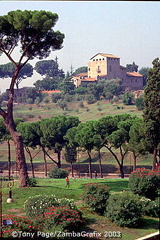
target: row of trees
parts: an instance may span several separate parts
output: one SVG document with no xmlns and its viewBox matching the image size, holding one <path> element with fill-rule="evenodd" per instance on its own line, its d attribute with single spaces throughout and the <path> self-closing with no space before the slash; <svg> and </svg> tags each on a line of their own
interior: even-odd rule
<svg viewBox="0 0 160 240">
<path fill-rule="evenodd" d="M 89 175 L 92 179 L 92 150 L 97 151 L 98 155 L 100 176 L 103 177 L 103 173 L 101 161 L 101 154 L 102 148 L 106 148 L 112 155 L 119 167 L 119 170 L 122 178 L 124 178 L 124 172 L 123 167 L 125 158 L 128 152 L 132 152 L 134 161 L 134 171 L 136 168 L 136 160 L 139 155 L 149 152 L 153 152 L 154 146 L 147 139 L 144 121 L 137 117 L 133 117 L 125 113 L 124 115 L 108 116 L 102 118 L 98 120 L 88 121 L 85 123 L 81 123 L 77 117 L 73 117 L 59 116 L 48 119 L 42 119 L 41 121 L 30 123 L 24 122 L 19 119 L 16 120 L 17 126 L 17 130 L 22 134 L 24 146 L 29 156 L 30 160 L 33 177 L 34 177 L 34 173 L 33 158 L 41 151 L 43 152 L 45 168 L 45 174 L 47 177 L 47 157 L 59 168 L 61 167 L 61 154 L 62 150 L 65 150 L 65 155 L 66 161 L 70 163 L 73 173 L 72 163 L 77 160 L 77 149 L 87 152 L 89 163 Z M 9 142 L 11 137 L 1 121 L 0 128 L 0 134 L 1 140 Z M 57 153 L 57 160 L 53 159 L 52 152 Z M 33 156 L 33 151 L 30 149 L 36 149 L 36 152 Z M 8 155 L 10 157 L 10 150 Z M 10 160 L 9 163 L 10 168 Z"/>
<path fill-rule="evenodd" d="M 28 177 L 24 151 L 22 134 L 17 131 L 15 122 L 13 118 L 13 111 L 14 89 L 20 72 L 27 64 L 31 59 L 37 58 L 40 60 L 47 58 L 51 52 L 62 48 L 64 36 L 60 31 L 54 31 L 53 29 L 58 19 L 58 15 L 52 12 L 40 11 L 30 11 L 26 10 L 24 11 L 18 10 L 9 12 L 8 14 L 0 17 L 0 54 L 4 54 L 14 66 L 14 68 L 11 77 L 8 100 L 6 109 L 0 108 L 0 114 L 4 120 L 3 122 L 10 134 L 15 144 L 16 160 L 18 166 L 20 179 L 19 183 L 21 187 L 27 187 L 27 177 Z M 160 112 L 160 94 L 159 90 L 160 66 L 160 62 L 158 58 L 153 61 L 153 69 L 150 70 L 146 89 L 144 118 L 148 133 L 148 138 L 151 141 L 154 148 L 154 167 L 155 167 L 157 151 L 159 143 L 160 129 L 160 124 L 159 120 Z M 15 60 L 13 52 L 19 53 L 19 58 Z M 109 146 L 107 150 L 112 151 Z M 68 78 L 66 82 L 68 83 Z"/>
</svg>

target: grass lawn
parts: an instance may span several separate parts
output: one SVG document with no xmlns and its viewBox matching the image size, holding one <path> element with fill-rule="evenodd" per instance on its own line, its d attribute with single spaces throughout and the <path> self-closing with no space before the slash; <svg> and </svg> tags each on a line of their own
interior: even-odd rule
<svg viewBox="0 0 160 240">
<path fill-rule="evenodd" d="M 126 179 L 70 179 L 71 184 L 69 189 L 65 187 L 65 180 L 63 179 L 55 180 L 57 179 L 37 179 L 37 183 L 38 183 L 37 187 L 31 188 L 18 188 L 18 183 L 16 180 L 13 189 L 13 194 L 14 202 L 10 204 L 6 204 L 6 198 L 8 197 L 8 193 L 7 182 L 3 182 L 3 213 L 11 213 L 15 214 L 24 213 L 23 207 L 25 200 L 32 196 L 40 194 L 45 194 L 49 195 L 54 194 L 58 198 L 66 197 L 67 198 L 74 199 L 78 207 L 83 213 L 84 216 L 87 220 L 87 226 L 83 230 L 87 232 L 92 232 L 96 231 L 104 236 L 105 232 L 106 234 L 111 231 L 121 232 L 123 240 L 133 240 L 139 237 L 158 231 L 158 219 L 149 217 L 143 217 L 142 222 L 143 224 L 136 228 L 123 228 L 119 227 L 106 218 L 95 213 L 85 206 L 82 201 L 82 196 L 85 184 L 91 182 L 98 182 L 105 185 L 109 186 L 111 190 L 111 194 L 118 194 L 123 190 L 129 191 L 128 184 L 128 180 Z M 97 239 L 108 239 L 103 237 Z M 111 239 L 117 239 L 116 237 Z"/>
</svg>

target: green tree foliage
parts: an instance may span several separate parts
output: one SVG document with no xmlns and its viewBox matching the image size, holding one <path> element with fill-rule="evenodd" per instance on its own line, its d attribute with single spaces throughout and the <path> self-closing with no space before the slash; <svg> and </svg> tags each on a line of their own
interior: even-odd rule
<svg viewBox="0 0 160 240">
<path fill-rule="evenodd" d="M 73 91 L 75 87 L 75 86 L 71 81 L 71 77 L 70 76 L 66 76 L 63 80 L 60 85 L 60 89 L 62 90 L 64 94 L 71 94 Z"/>
<path fill-rule="evenodd" d="M 28 177 L 23 147 L 23 143 L 22 136 L 17 133 L 13 117 L 13 111 L 14 89 L 17 79 L 21 69 L 27 64 L 29 60 L 36 58 L 41 59 L 48 57 L 52 51 L 57 50 L 62 48 L 64 36 L 60 31 L 54 31 L 53 29 L 58 19 L 58 15 L 52 12 L 40 11 L 35 10 L 35 11 L 26 10 L 24 11 L 19 10 L 15 11 L 11 11 L 6 15 L 0 17 L 0 52 L 6 56 L 15 67 L 15 69 L 11 79 L 9 90 L 9 95 L 7 107 L 6 111 L 0 107 L 0 114 L 4 119 L 4 124 L 8 129 L 12 137 L 15 144 L 16 154 L 17 164 L 18 162 L 20 180 L 19 185 L 22 187 L 26 187 L 27 183 L 26 181 Z M 19 53 L 18 60 L 15 61 L 14 56 L 14 52 Z"/>
<path fill-rule="evenodd" d="M 143 75 L 143 81 L 144 79 L 143 83 L 144 87 L 146 85 L 148 76 L 149 68 L 150 67 L 142 67 L 139 71 L 140 74 Z"/>
<path fill-rule="evenodd" d="M 100 119 L 99 120 L 95 126 L 96 131 L 97 133 L 100 137 L 102 141 L 102 146 L 106 147 L 109 152 L 111 153 L 118 164 L 120 173 L 122 178 L 124 178 L 124 171 L 123 169 L 124 159 L 128 151 L 129 132 L 135 118 L 130 116 L 130 115 L 125 114 L 123 115 L 117 115 L 113 117 L 111 116 L 107 116 Z M 118 149 L 119 153 L 118 154 L 117 150 L 114 149 Z"/>
<path fill-rule="evenodd" d="M 136 63 L 134 62 L 131 64 L 127 64 L 126 67 L 126 71 L 129 72 L 138 72 L 138 65 L 134 64 Z"/>
<path fill-rule="evenodd" d="M 76 71 L 71 74 L 74 76 L 81 73 L 87 73 L 88 69 L 87 66 L 81 66 L 83 67 L 79 67 L 79 68 L 75 70 Z"/>
<path fill-rule="evenodd" d="M 156 166 L 157 156 L 158 147 L 160 143 L 160 62 L 159 58 L 157 58 L 152 62 L 153 66 L 149 71 L 148 75 L 147 84 L 144 91 L 144 103 L 145 105 L 144 112 L 143 116 L 146 127 L 146 136 L 147 140 L 151 145 L 153 149 L 153 170 L 154 170 Z"/>
<path fill-rule="evenodd" d="M 50 119 L 43 119 L 40 124 L 40 128 L 42 132 L 41 143 L 41 144 L 49 149 L 53 149 L 57 154 L 58 162 L 55 162 L 60 169 L 61 166 L 61 151 L 63 147 L 64 147 L 66 142 L 64 137 L 67 132 L 70 128 L 78 126 L 79 122 L 79 121 L 78 117 L 69 117 L 61 116 L 57 116 Z"/>
<path fill-rule="evenodd" d="M 135 100 L 135 104 L 138 110 L 143 110 L 144 108 L 144 96 L 142 95 L 136 99 Z"/>
<path fill-rule="evenodd" d="M 42 79 L 44 80 L 37 80 L 34 84 L 35 88 L 39 90 L 55 90 L 62 81 L 65 75 L 62 69 L 60 71 L 57 58 L 54 60 L 43 60 L 36 63 L 35 68 L 36 71 L 43 76 L 46 76 Z"/>
<path fill-rule="evenodd" d="M 145 125 L 143 120 L 139 118 L 136 118 L 133 123 L 131 127 L 130 126 L 129 137 L 129 149 L 133 154 L 133 158 L 134 162 L 133 164 L 133 168 L 134 172 L 136 170 L 136 166 L 137 158 L 139 155 L 143 155 L 144 154 L 151 149 L 148 143 L 145 138 Z"/>
<path fill-rule="evenodd" d="M 129 92 L 125 92 L 122 97 L 122 100 L 125 105 L 131 105 L 133 103 L 134 97 L 133 93 Z"/>
</svg>

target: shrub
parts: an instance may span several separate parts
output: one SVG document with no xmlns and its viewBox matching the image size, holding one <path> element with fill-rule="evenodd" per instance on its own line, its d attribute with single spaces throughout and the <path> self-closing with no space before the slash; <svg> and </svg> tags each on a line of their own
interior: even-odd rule
<svg viewBox="0 0 160 240">
<path fill-rule="evenodd" d="M 79 107 L 84 108 L 84 104 L 85 103 L 81 102 L 79 103 Z"/>
<path fill-rule="evenodd" d="M 144 168 L 140 168 L 142 169 L 138 169 L 130 174 L 129 179 L 129 186 L 131 191 L 136 194 L 143 196 L 152 200 L 154 200 L 158 195 L 158 191 L 160 184 L 159 170 L 157 168 L 155 171 L 151 171 Z"/>
<path fill-rule="evenodd" d="M 24 207 L 27 216 L 33 218 L 31 217 L 36 217 L 40 214 L 43 214 L 45 211 L 47 207 L 58 206 L 59 204 L 56 199 L 54 195 L 50 196 L 44 195 L 35 195 L 37 196 L 29 197 L 29 199 L 24 203 Z"/>
<path fill-rule="evenodd" d="M 125 105 L 131 105 L 133 101 L 134 97 L 133 93 L 129 92 L 125 92 L 122 97 L 122 100 Z"/>
<path fill-rule="evenodd" d="M 141 217 L 142 213 L 141 208 L 142 208 L 140 203 L 139 205 L 138 197 L 132 194 L 126 193 L 122 193 L 118 194 L 115 194 L 110 196 L 107 202 L 106 210 L 105 212 L 105 216 L 109 218 L 110 220 L 114 222 L 118 225 L 122 227 L 133 227 L 137 226 Z"/>
<path fill-rule="evenodd" d="M 158 198 L 153 201 L 150 200 L 150 199 L 143 197 L 140 200 L 140 202 L 142 206 L 143 214 L 147 216 L 155 217 L 160 218 L 160 199 Z"/>
<path fill-rule="evenodd" d="M 64 231 L 70 231 L 68 232 L 75 231 L 79 230 L 79 229 L 84 223 L 85 222 L 83 218 L 82 217 L 82 213 L 78 210 L 68 209 L 70 208 L 64 207 L 50 207 L 52 208 L 48 208 L 44 215 L 39 217 L 39 220 L 38 220 L 42 225 L 44 229 L 49 230 L 54 229 Z"/>
<path fill-rule="evenodd" d="M 12 232 L 29 232 L 36 233 L 36 232 L 41 230 L 41 228 L 39 225 L 37 229 L 36 225 L 32 221 L 25 217 L 16 216 L 12 215 L 5 214 L 4 216 L 3 214 L 3 220 L 12 220 L 12 224 L 11 225 L 7 225 L 3 227 L 2 226 L 2 230 L 3 238 L 9 238 L 9 240 L 12 236 Z M 18 236 L 17 237 L 18 239 Z"/>
<path fill-rule="evenodd" d="M 31 98 L 29 98 L 26 100 L 27 104 L 33 104 L 34 100 Z"/>
<path fill-rule="evenodd" d="M 76 209 L 76 205 L 74 203 L 72 199 L 62 198 L 63 199 L 58 199 L 53 195 L 49 196 L 45 195 L 35 195 L 37 196 L 29 197 L 29 199 L 25 201 L 24 206 L 25 212 L 26 210 L 26 215 L 29 217 L 36 217 L 41 214 L 45 214 L 44 213 L 48 207 L 59 206 L 66 206 L 71 209 Z"/>
<path fill-rule="evenodd" d="M 144 98 L 145 97 L 141 96 L 135 100 L 135 104 L 138 110 L 143 110 L 144 108 Z"/>
<path fill-rule="evenodd" d="M 85 99 L 86 100 L 88 104 L 93 104 L 95 101 L 96 103 L 96 101 L 95 97 L 91 94 L 86 94 Z"/>
<path fill-rule="evenodd" d="M 54 179 L 66 178 L 68 175 L 69 174 L 68 171 L 65 170 L 60 168 L 55 168 L 51 170 L 50 170 L 49 174 L 49 178 L 56 178 Z"/>
<path fill-rule="evenodd" d="M 104 212 L 106 207 L 106 203 L 109 196 L 109 190 L 108 186 L 104 185 L 96 184 L 86 184 L 85 191 L 83 197 L 84 202 L 94 211 L 102 215 L 103 215 Z"/>
<path fill-rule="evenodd" d="M 29 178 L 28 176 L 27 181 L 27 186 L 31 187 L 35 187 L 37 184 L 37 182 L 35 178 Z"/>
</svg>

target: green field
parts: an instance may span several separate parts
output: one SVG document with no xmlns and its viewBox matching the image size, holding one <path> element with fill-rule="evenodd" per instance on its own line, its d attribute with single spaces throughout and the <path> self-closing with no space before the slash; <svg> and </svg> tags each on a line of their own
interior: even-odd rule
<svg viewBox="0 0 160 240">
<path fill-rule="evenodd" d="M 104 116 L 108 115 L 112 115 L 123 114 L 125 113 L 133 115 L 142 116 L 142 111 L 138 111 L 135 105 L 124 105 L 120 100 L 118 103 L 112 104 L 108 101 L 106 100 L 102 100 L 92 104 L 87 104 L 84 100 L 84 103 L 83 101 L 84 107 L 80 107 L 80 102 L 69 102 L 67 105 L 67 109 L 63 110 L 54 103 L 47 103 L 49 104 L 42 103 L 38 105 L 32 104 L 27 105 L 27 104 L 23 105 L 19 104 L 14 106 L 14 117 L 16 118 L 20 118 L 18 117 L 24 118 L 25 121 L 37 121 L 42 118 L 49 118 L 53 116 L 61 115 L 72 116 L 78 116 L 80 120 L 80 121 L 85 122 L 88 120 L 96 120 Z"/>
<path fill-rule="evenodd" d="M 3 213 L 10 213 L 14 214 L 21 215 L 25 214 L 23 207 L 25 200 L 32 196 L 42 194 L 52 195 L 53 194 L 58 198 L 66 197 L 70 199 L 74 199 L 78 207 L 82 212 L 87 221 L 87 225 L 82 230 L 87 231 L 85 232 L 92 231 L 90 232 L 96 231 L 103 234 L 110 231 L 119 231 L 123 234 L 121 239 L 126 240 L 133 240 L 139 237 L 158 231 L 158 219 L 149 217 L 143 217 L 142 221 L 143 225 L 141 225 L 137 228 L 123 228 L 119 227 L 106 218 L 97 214 L 92 211 L 86 206 L 82 203 L 82 196 L 84 189 L 84 184 L 91 182 L 98 182 L 105 185 L 109 186 L 111 190 L 111 194 L 119 194 L 122 190 L 129 191 L 128 186 L 128 180 L 124 179 L 123 180 L 119 179 L 108 180 L 104 179 L 100 179 L 98 180 L 94 179 L 90 180 L 82 179 L 70 179 L 71 184 L 69 189 L 65 187 L 65 180 L 63 179 L 55 180 L 57 179 L 37 179 L 38 186 L 33 188 L 18 188 L 18 183 L 16 180 L 13 190 L 13 196 L 14 202 L 9 204 L 5 203 L 8 195 L 8 189 L 6 186 L 7 182 L 3 182 Z M 105 239 L 104 237 L 99 239 Z M 111 239 L 116 239 L 115 237 Z"/>
<path fill-rule="evenodd" d="M 94 120 L 98 119 L 107 115 L 114 115 L 127 113 L 133 115 L 142 116 L 142 111 L 138 111 L 135 105 L 126 106 L 121 101 L 115 104 L 111 104 L 110 102 L 105 100 L 101 100 L 93 104 L 87 104 L 84 100 L 84 108 L 80 107 L 80 102 L 72 103 L 68 103 L 67 110 L 64 111 L 55 104 L 53 103 L 34 105 L 36 104 L 26 105 L 16 104 L 14 107 L 14 114 L 15 118 L 22 118 L 26 121 L 32 122 L 40 120 L 42 118 L 49 118 L 57 115 L 78 116 L 81 122 L 85 122 L 88 120 Z M 111 154 L 104 148 L 102 150 L 102 161 L 104 172 L 110 172 L 110 170 L 113 172 L 117 172 L 118 170 L 117 162 L 116 162 Z M 7 169 L 8 148 L 6 143 L 0 143 L 0 155 L 1 169 Z M 148 155 L 138 157 L 137 162 L 138 167 L 144 166 L 151 167 L 152 163 L 152 155 L 148 154 Z M 35 164 L 35 170 L 43 171 L 44 167 L 43 166 L 43 155 L 42 151 L 32 160 Z M 133 161 L 133 157 L 130 152 L 125 158 L 124 165 L 126 168 L 127 173 L 130 173 L 132 171 Z M 88 165 L 88 155 L 84 152 L 79 152 L 79 163 Z M 95 151 L 92 151 L 92 164 L 98 169 L 97 154 Z M 15 161 L 15 153 L 13 144 L 11 141 L 11 157 L 13 164 Z M 53 168 L 55 165 L 48 158 L 48 169 Z M 26 159 L 28 164 L 28 168 L 30 169 L 29 158 L 28 154 L 26 152 Z M 63 151 L 62 152 L 62 164 L 66 164 Z M 57 157 L 51 150 L 50 153 L 55 160 Z M 40 150 L 32 150 L 33 156 Z M 89 108 L 89 112 L 85 111 Z M 98 110 L 100 107 L 101 111 Z M 123 107 L 123 109 L 121 108 L 118 107 Z M 15 169 L 15 166 L 12 168 Z"/>
</svg>

